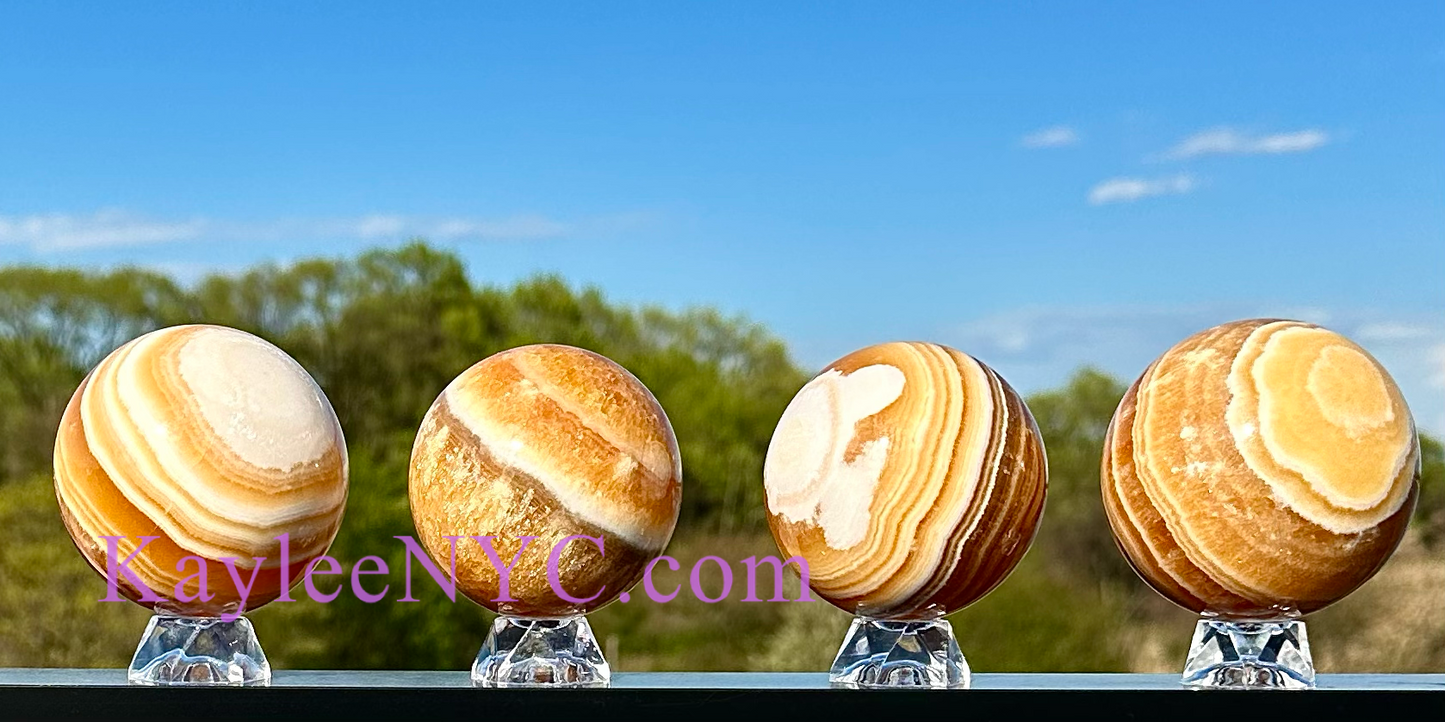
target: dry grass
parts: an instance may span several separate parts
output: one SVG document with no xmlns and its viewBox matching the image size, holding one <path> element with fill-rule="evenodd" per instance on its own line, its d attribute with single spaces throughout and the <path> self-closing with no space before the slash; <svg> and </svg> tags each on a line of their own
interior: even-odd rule
<svg viewBox="0 0 1445 722">
<path fill-rule="evenodd" d="M 668 551 L 683 569 L 656 575 L 660 590 L 684 585 L 676 601 L 656 604 L 635 588 L 630 603 L 612 605 L 592 616 L 592 624 L 616 670 L 824 670 L 832 662 L 850 617 L 824 602 L 745 603 L 743 557 L 778 554 L 767 533 L 680 536 Z M 1055 574 L 1037 549 L 1002 586 L 976 605 L 950 618 L 969 662 L 976 671 L 1179 671 L 1192 630 L 1193 616 L 1169 605 L 1141 584 L 1097 585 Z M 5 485 L 0 502 L 0 526 L 7 534 L 0 559 L 0 666 L 120 667 L 127 663 L 148 615 L 134 604 L 97 602 L 105 586 L 74 549 L 62 529 L 49 481 L 37 479 Z M 1412 535 L 1380 574 L 1348 599 L 1308 620 L 1317 667 L 1324 672 L 1436 672 L 1445 666 L 1445 560 Z M 335 646 L 354 631 L 326 605 L 302 602 L 267 607 L 256 612 L 257 627 L 275 666 L 357 667 Z M 424 613 L 406 624 L 382 618 L 367 628 L 378 644 L 406 639 L 406 634 L 468 636 L 461 646 L 479 645 L 484 611 L 475 607 L 455 613 L 478 619 L 477 630 L 459 632 L 454 617 Z M 703 556 L 719 556 L 732 563 L 734 582 L 728 600 L 713 604 L 698 601 L 688 589 L 688 570 Z M 721 588 L 720 570 L 708 563 L 699 579 L 714 596 Z M 786 574 L 786 597 L 798 598 L 797 577 Z M 771 580 L 760 583 L 759 596 L 771 597 Z"/>
<path fill-rule="evenodd" d="M 1388 673 L 1437 672 L 1445 666 L 1445 587 L 1445 558 L 1425 546 L 1416 535 L 1409 535 L 1387 565 L 1375 577 L 1343 601 L 1307 618 L 1311 649 L 1317 670 L 1324 673 Z M 1129 668 L 1142 672 L 1177 672 L 1182 666 L 1192 632 L 1193 616 L 1180 610 L 1153 605 L 1128 632 L 1130 639 Z"/>
</svg>

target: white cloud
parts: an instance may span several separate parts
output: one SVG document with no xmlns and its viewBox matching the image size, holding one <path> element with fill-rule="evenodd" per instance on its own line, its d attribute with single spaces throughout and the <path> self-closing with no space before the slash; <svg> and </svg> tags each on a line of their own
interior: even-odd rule
<svg viewBox="0 0 1445 722">
<path fill-rule="evenodd" d="M 1438 392 L 1445 391 L 1445 343 L 1439 343 L 1430 350 L 1430 361 L 1433 366 L 1433 372 L 1429 380 L 1429 386 Z M 1445 433 L 1445 408 L 1437 409 L 1433 424 L 1427 421 L 1430 426 L 1430 430 L 1437 434 Z M 1422 420 L 1417 415 L 1417 425 Z"/>
<path fill-rule="evenodd" d="M 1148 197 L 1164 195 L 1175 195 L 1189 193 L 1197 187 L 1195 179 L 1190 174 L 1179 174 L 1173 176 L 1157 178 L 1120 177 L 1103 181 L 1092 188 L 1088 197 L 1089 203 L 1093 205 L 1128 202 L 1132 202 Z"/>
<path fill-rule="evenodd" d="M 446 219 L 433 224 L 422 232 L 411 234 L 444 240 L 473 238 L 492 239 L 539 239 L 559 237 L 574 229 L 568 224 L 537 215 L 523 215 L 497 220 Z"/>
<path fill-rule="evenodd" d="M 234 276 L 243 274 L 247 269 L 244 265 L 189 261 L 154 261 L 141 263 L 127 262 L 106 266 L 98 266 L 98 268 L 109 269 L 125 267 L 139 267 L 165 275 L 183 285 L 190 286 L 209 276 L 219 275 Z"/>
<path fill-rule="evenodd" d="M 1433 435 L 1445 434 L 1445 320 L 1431 315 L 1391 314 L 1375 310 L 1294 308 L 1276 304 L 1221 303 L 1186 306 L 1030 306 L 984 316 L 941 332 L 938 340 L 983 359 L 1023 392 L 1058 387 L 1078 367 L 1092 364 L 1125 381 L 1132 381 L 1160 354 L 1189 335 L 1219 323 L 1246 318 L 1292 318 L 1324 324 L 1361 344 L 1383 364 L 1400 386 L 1419 426 Z"/>
<path fill-rule="evenodd" d="M 1381 321 L 1360 326 L 1356 334 L 1360 341 L 1377 341 L 1384 342 L 1417 340 L 1432 337 L 1432 330 L 1428 325 L 1416 323 L 1404 323 L 1397 321 Z"/>
<path fill-rule="evenodd" d="M 415 236 L 438 241 L 505 241 L 549 239 L 581 235 L 608 235 L 634 230 L 656 219 L 650 213 L 626 213 L 567 222 L 532 213 L 496 218 L 456 216 L 431 217 L 394 214 L 369 214 L 353 217 L 315 218 L 287 218 L 253 221 L 222 220 L 199 217 L 181 220 L 150 218 L 119 209 L 103 209 L 91 214 L 66 214 L 0 215 L 0 245 L 21 245 L 42 252 L 153 245 L 189 241 L 264 241 L 320 239 L 399 240 Z"/>
<path fill-rule="evenodd" d="M 118 209 L 103 209 L 89 215 L 45 214 L 22 216 L 0 216 L 0 244 L 25 245 L 37 250 L 62 250 L 101 247 L 147 245 L 199 238 L 208 223 L 202 219 L 171 221 L 149 219 Z"/>
<path fill-rule="evenodd" d="M 364 238 L 373 238 L 381 236 L 392 236 L 401 234 L 405 232 L 407 222 L 405 218 L 395 215 L 378 215 L 363 216 L 355 221 L 355 233 Z"/>
<path fill-rule="evenodd" d="M 1153 346 L 1158 338 L 1176 336 L 1180 339 L 1195 331 L 1228 319 L 1209 307 L 1108 306 L 1033 306 L 1020 308 L 979 319 L 956 328 L 954 334 L 970 347 L 980 349 L 985 353 L 1041 361 L 1109 348 L 1120 349 L 1130 346 Z"/>
<path fill-rule="evenodd" d="M 1307 129 L 1289 132 L 1252 136 L 1229 127 L 1218 127 L 1194 134 L 1164 153 L 1163 158 L 1179 160 L 1208 155 L 1234 155 L 1279 154 L 1310 151 L 1327 144 L 1331 139 L 1330 134 L 1318 129 Z"/>
<path fill-rule="evenodd" d="M 1024 136 L 1020 142 L 1023 147 L 1032 149 L 1062 147 L 1076 144 L 1080 140 L 1077 133 L 1072 127 L 1060 125 L 1042 129 Z"/>
<path fill-rule="evenodd" d="M 1431 351 L 1431 360 L 1434 365 L 1434 372 L 1430 380 L 1431 386 L 1438 389 L 1445 389 L 1445 342 L 1435 346 Z"/>
</svg>

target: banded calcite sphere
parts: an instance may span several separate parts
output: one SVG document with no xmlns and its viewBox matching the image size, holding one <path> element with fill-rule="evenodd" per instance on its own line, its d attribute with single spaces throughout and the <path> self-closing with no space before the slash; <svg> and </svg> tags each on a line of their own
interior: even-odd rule
<svg viewBox="0 0 1445 722">
<path fill-rule="evenodd" d="M 638 582 L 648 562 L 663 552 L 675 528 L 681 500 L 681 463 L 675 435 L 661 406 L 642 383 L 618 364 L 598 354 L 569 346 L 544 344 L 516 348 L 488 357 L 462 373 L 438 397 L 423 420 L 413 448 L 409 480 L 411 512 L 422 543 L 444 573 L 451 558 L 454 537 L 457 588 L 468 597 L 495 612 L 521 617 L 565 617 L 601 608 Z M 499 570 L 478 541 L 467 537 L 489 537 L 501 565 L 511 565 L 504 595 Z"/>
<path fill-rule="evenodd" d="M 961 609 L 996 587 L 1016 566 L 1035 535 L 1045 501 L 1047 470 L 1042 441 L 1033 417 L 1018 394 L 992 368 L 957 350 L 930 343 L 887 343 L 862 349 L 835 361 L 802 388 L 782 414 L 767 451 L 764 474 L 769 525 L 782 552 L 807 561 L 811 589 L 840 608 L 858 615 L 904 619 L 928 619 Z"/>
<path fill-rule="evenodd" d="M 122 594 L 159 612 L 198 616 L 233 613 L 258 607 L 283 594 L 282 579 L 295 584 L 309 561 L 327 551 L 339 528 L 347 495 L 347 453 L 340 425 L 326 396 L 301 366 L 273 344 L 234 328 L 186 324 L 150 332 L 112 351 L 82 382 L 63 413 L 55 448 L 55 484 L 63 521 L 78 549 L 99 573 L 107 575 L 107 536 L 118 536 L 117 563 L 141 548 L 128 567 L 159 601 L 146 600 L 124 572 L 114 574 Z M 239 591 L 224 560 L 229 557 L 250 593 Z M 207 601 L 200 592 L 200 566 L 205 565 Z M 287 568 L 283 571 L 281 535 L 286 535 Z M 144 547 L 142 537 L 158 537 Z"/>
<path fill-rule="evenodd" d="M 1217 326 L 1186 339 L 1157 359 L 1127 392 L 1108 429 L 1101 472 L 1105 510 L 1119 547 L 1139 574 L 1162 595 L 1188 610 L 1248 618 L 1310 613 L 1339 600 L 1374 575 L 1401 541 L 1418 494 L 1419 450 L 1413 420 L 1398 387 L 1376 359 L 1344 336 L 1311 324 L 1278 320 L 1247 320 Z"/>
</svg>

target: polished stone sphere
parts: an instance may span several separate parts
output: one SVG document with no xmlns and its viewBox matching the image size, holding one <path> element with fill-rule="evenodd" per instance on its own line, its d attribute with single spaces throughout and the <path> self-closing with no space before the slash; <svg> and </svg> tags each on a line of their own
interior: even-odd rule
<svg viewBox="0 0 1445 722">
<path fill-rule="evenodd" d="M 462 373 L 442 392 L 424 418 L 413 447 L 409 479 L 412 515 L 421 541 L 442 571 L 448 569 L 454 548 L 458 589 L 477 603 L 504 614 L 529 617 L 559 617 L 585 613 L 609 603 L 640 580 L 646 564 L 665 550 L 676 524 L 681 502 L 681 465 L 677 441 L 664 411 L 645 386 L 617 363 L 595 353 L 563 345 L 533 345 L 508 350 L 486 358 Z M 481 543 L 468 537 L 490 537 L 495 562 Z M 511 567 L 502 593 L 502 567 Z"/>
<path fill-rule="evenodd" d="M 303 368 L 277 347 L 251 334 L 221 326 L 185 324 L 142 335 L 111 353 L 82 381 L 62 416 L 55 448 L 55 485 L 64 523 L 78 549 L 99 573 L 107 575 L 108 536 L 117 536 L 117 562 L 140 550 L 128 566 L 150 593 L 145 593 L 117 568 L 115 577 L 121 594 L 160 612 L 208 617 L 244 609 L 254 609 L 284 593 L 282 578 L 294 585 L 311 559 L 324 553 L 339 529 L 347 495 L 347 453 L 341 427 L 325 395 Z M 282 570 L 280 535 L 287 535 L 289 568 Z M 224 560 L 229 557 L 249 596 L 241 592 Z"/>
<path fill-rule="evenodd" d="M 1236 617 L 1278 617 L 1313 612 L 1341 599 L 1376 574 L 1400 542 L 1417 499 L 1420 456 L 1414 423 L 1401 392 L 1382 365 L 1351 340 L 1314 324 L 1277 320 L 1247 320 L 1220 325 L 1185 339 L 1157 359 L 1127 392 L 1110 425 L 1101 470 L 1105 511 L 1119 547 L 1140 575 L 1162 595 L 1186 609 Z"/>
<path fill-rule="evenodd" d="M 805 559 L 812 590 L 841 609 L 863 616 L 928 619 L 958 610 L 984 596 L 1013 571 L 1035 535 L 1044 504 L 1048 476 L 1043 446 L 1035 421 L 1019 395 L 990 367 L 957 350 L 931 343 L 887 343 L 862 349 L 835 361 L 804 386 L 784 411 L 768 447 L 764 473 L 767 510 L 773 535 L 784 554 Z"/>
</svg>

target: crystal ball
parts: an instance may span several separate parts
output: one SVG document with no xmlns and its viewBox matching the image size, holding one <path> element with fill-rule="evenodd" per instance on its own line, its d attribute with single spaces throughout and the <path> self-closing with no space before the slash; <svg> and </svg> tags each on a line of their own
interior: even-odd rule
<svg viewBox="0 0 1445 722">
<path fill-rule="evenodd" d="M 447 574 L 454 554 L 457 589 L 467 597 L 496 612 L 519 617 L 560 617 L 586 613 L 608 604 L 639 581 L 647 564 L 664 551 L 675 528 L 681 501 L 681 462 L 676 439 L 665 413 L 650 391 L 623 367 L 596 353 L 563 345 L 545 344 L 514 348 L 486 358 L 462 373 L 440 394 L 424 418 L 414 444 L 408 481 L 412 516 L 421 541 L 442 572 Z"/>
<path fill-rule="evenodd" d="M 802 388 L 785 409 L 770 442 L 763 471 L 769 524 L 782 553 L 805 560 L 811 589 L 839 608 L 863 616 L 903 619 L 928 619 L 955 611 L 979 599 L 1004 580 L 1022 558 L 1037 530 L 1045 499 L 1048 472 L 1042 441 L 1034 420 L 1020 396 L 991 368 L 962 352 L 936 344 L 898 342 L 865 347 L 832 363 Z"/>
<path fill-rule="evenodd" d="M 340 425 L 325 394 L 298 363 L 268 341 L 235 329 L 210 324 L 169 327 L 140 336 L 112 352 L 91 371 L 70 399 L 59 426 L 54 458 L 55 486 L 64 524 L 79 551 L 97 571 L 115 582 L 119 593 L 159 612 L 192 616 L 213 616 L 256 608 L 278 597 L 300 578 L 307 562 L 327 551 L 339 528 L 347 495 L 347 453 Z"/>
<path fill-rule="evenodd" d="M 1188 610 L 1248 618 L 1307 614 L 1339 600 L 1373 576 L 1401 541 L 1418 495 L 1419 449 L 1413 420 L 1399 389 L 1380 363 L 1348 338 L 1312 324 L 1280 320 L 1245 320 L 1217 326 L 1185 339 L 1158 358 L 1128 390 L 1109 426 L 1100 472 L 1106 514 L 1119 547 L 1142 578 L 1163 596 Z"/>
</svg>

